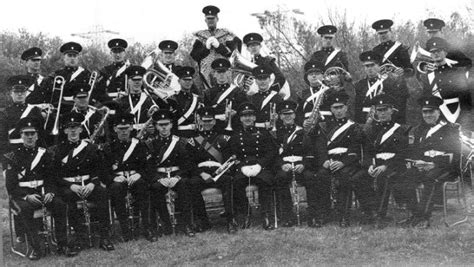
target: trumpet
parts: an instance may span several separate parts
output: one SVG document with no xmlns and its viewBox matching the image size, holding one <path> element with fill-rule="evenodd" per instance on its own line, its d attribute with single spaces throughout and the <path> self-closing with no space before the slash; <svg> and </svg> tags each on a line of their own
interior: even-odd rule
<svg viewBox="0 0 474 267">
<path fill-rule="evenodd" d="M 53 87 L 52 98 L 54 94 L 55 89 L 56 90 L 60 90 L 59 100 L 58 103 L 57 112 L 53 127 L 52 134 L 57 136 L 59 133 L 59 119 L 62 103 L 65 81 L 64 77 L 60 76 L 56 76 L 54 79 L 53 83 Z M 49 120 L 49 112 L 48 115 L 46 119 L 45 126 L 45 128 Z M 51 99 L 50 103 L 52 103 L 52 99 Z"/>
<path fill-rule="evenodd" d="M 226 100 L 226 112 L 227 118 L 228 120 L 227 125 L 225 129 L 227 131 L 233 131 L 232 125 L 232 101 L 229 101 L 227 98 Z"/>
<path fill-rule="evenodd" d="M 237 159 L 236 155 L 232 155 L 229 159 L 224 162 L 214 173 L 215 176 L 212 178 L 215 182 L 216 181 L 226 172 L 233 166 L 236 164 L 240 163 L 239 162 Z"/>
</svg>

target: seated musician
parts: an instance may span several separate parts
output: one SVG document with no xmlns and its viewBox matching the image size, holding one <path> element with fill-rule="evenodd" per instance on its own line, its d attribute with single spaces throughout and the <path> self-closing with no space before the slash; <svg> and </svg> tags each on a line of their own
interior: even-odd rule
<svg viewBox="0 0 474 267">
<path fill-rule="evenodd" d="M 51 154 L 41 147 L 37 146 L 38 136 L 38 132 L 42 127 L 38 120 L 33 117 L 25 117 L 19 121 L 17 127 L 20 131 L 23 144 L 13 151 L 5 155 L 8 163 L 5 174 L 7 191 L 11 198 L 11 205 L 13 212 L 18 214 L 16 218 L 26 231 L 27 239 L 32 248 L 27 256 L 31 260 L 38 260 L 42 255 L 40 248 L 40 240 L 38 234 L 39 228 L 34 216 L 35 210 L 42 209 L 43 205 L 52 212 L 55 223 L 55 234 L 58 245 L 58 253 L 62 254 L 68 257 L 77 255 L 78 253 L 72 244 L 68 244 L 66 234 L 66 205 L 56 194 L 55 184 L 51 175 L 51 167 L 52 161 Z"/>
<path fill-rule="evenodd" d="M 114 247 L 108 237 L 109 223 L 107 193 L 105 188 L 100 185 L 99 176 L 101 172 L 101 160 L 97 146 L 79 138 L 83 130 L 81 123 L 85 117 L 80 113 L 66 113 L 62 119 L 62 127 L 64 132 L 67 136 L 67 140 L 61 142 L 53 148 L 54 152 L 53 169 L 60 194 L 67 203 L 69 210 L 69 220 L 76 231 L 83 238 L 78 238 L 79 243 L 77 245 L 81 248 L 85 247 L 84 241 L 84 235 L 86 235 L 90 246 L 92 242 L 90 229 L 87 224 L 89 223 L 87 217 L 91 215 L 91 211 L 95 211 L 95 216 L 100 224 L 98 228 L 100 237 L 99 247 L 107 251 L 114 250 Z M 95 204 L 94 208 L 84 210 L 85 203 L 90 201 Z M 82 211 L 78 211 L 78 201 L 82 206 Z M 85 224 L 80 222 L 85 220 Z"/>
<path fill-rule="evenodd" d="M 188 185 L 189 173 L 193 167 L 190 154 L 186 149 L 187 140 L 171 134 L 171 130 L 173 126 L 172 121 L 173 120 L 171 111 L 160 109 L 153 114 L 153 120 L 159 135 L 154 139 L 149 147 L 151 154 L 148 158 L 148 165 L 151 181 L 151 207 L 157 211 L 163 224 L 163 232 L 167 235 L 171 234 L 174 226 L 169 213 L 166 202 L 166 195 L 171 189 L 178 193 L 178 205 L 182 208 L 181 215 L 182 224 L 184 233 L 190 237 L 195 235 L 194 231 L 191 226 L 191 210 L 190 195 Z"/>
<path fill-rule="evenodd" d="M 118 137 L 104 147 L 105 159 L 107 163 L 107 184 L 111 197 L 112 205 L 118 218 L 121 228 L 122 235 L 125 241 L 129 241 L 137 236 L 138 224 L 139 220 L 135 220 L 134 207 L 137 207 L 141 218 L 142 226 L 146 239 L 152 242 L 156 241 L 156 230 L 150 226 L 148 213 L 149 209 L 148 190 L 149 185 L 146 160 L 147 156 L 147 147 L 136 138 L 130 138 L 134 116 L 129 113 L 118 113 L 113 120 L 113 128 Z M 130 196 L 132 199 L 125 200 Z M 126 210 L 127 205 L 130 210 Z"/>
<path fill-rule="evenodd" d="M 198 132 L 196 136 L 188 139 L 188 150 L 193 156 L 194 163 L 198 167 L 189 182 L 192 195 L 192 203 L 194 216 L 198 219 L 198 230 L 203 231 L 208 230 L 211 226 L 207 214 L 204 201 L 201 193 L 204 189 L 211 188 L 216 188 L 220 189 L 222 194 L 227 222 L 227 231 L 234 234 L 237 230 L 237 226 L 233 219 L 231 183 L 233 178 L 229 175 L 230 170 L 218 176 L 217 169 L 224 169 L 223 163 L 228 161 L 222 156 L 222 150 L 231 136 L 221 134 L 213 129 L 216 123 L 214 107 L 203 107 L 198 110 Z M 228 160 L 229 165 L 232 162 Z"/>
<path fill-rule="evenodd" d="M 409 202 L 408 208 L 411 210 L 411 217 L 403 224 L 425 228 L 430 226 L 430 220 L 433 207 L 433 200 L 441 197 L 442 192 L 441 188 L 444 182 L 454 180 L 459 173 L 459 169 L 460 150 L 461 146 L 459 136 L 459 126 L 445 121 L 441 114 L 440 107 L 443 103 L 442 99 L 435 96 L 424 96 L 417 100 L 422 108 L 423 121 L 418 126 L 414 128 L 414 144 L 408 162 L 411 163 L 406 175 L 407 179 L 403 192 L 407 193 L 406 197 Z M 423 188 L 421 196 L 421 201 L 417 204 L 416 199 L 415 190 L 419 183 L 423 183 Z"/>
</svg>

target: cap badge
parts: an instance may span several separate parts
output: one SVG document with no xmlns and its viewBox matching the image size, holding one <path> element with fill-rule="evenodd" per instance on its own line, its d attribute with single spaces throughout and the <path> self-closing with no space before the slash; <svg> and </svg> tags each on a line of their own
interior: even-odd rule
<svg viewBox="0 0 474 267">
<path fill-rule="evenodd" d="M 429 104 L 429 101 L 427 100 L 426 99 L 425 104 Z"/>
<path fill-rule="evenodd" d="M 28 122 L 28 126 L 32 126 L 31 122 Z"/>
<path fill-rule="evenodd" d="M 20 84 L 22 84 L 22 81 L 20 80 L 17 82 Z"/>
</svg>

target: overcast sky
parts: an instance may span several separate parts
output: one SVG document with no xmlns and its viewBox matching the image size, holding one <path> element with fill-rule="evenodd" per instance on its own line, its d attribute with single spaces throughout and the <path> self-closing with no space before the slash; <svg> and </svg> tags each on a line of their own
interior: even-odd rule
<svg viewBox="0 0 474 267">
<path fill-rule="evenodd" d="M 249 14 L 266 11 L 299 9 L 305 13 L 299 17 L 318 26 L 321 18 L 326 21 L 328 10 L 346 11 L 350 20 L 371 23 L 376 20 L 386 18 L 397 20 L 408 20 L 419 21 L 435 14 L 438 18 L 448 19 L 450 14 L 456 10 L 467 17 L 470 11 L 471 16 L 470 23 L 474 25 L 473 10 L 474 0 L 458 0 L 446 1 L 424 0 L 394 0 L 390 1 L 346 0 L 321 0 L 317 1 L 303 0 L 255 0 L 211 1 L 196 0 L 192 1 L 166 0 L 140 0 L 130 1 L 108 0 L 81 0 L 77 1 L 49 0 L 36 1 L 8 0 L 2 3 L 3 12 L 0 17 L 0 30 L 15 31 L 19 28 L 24 28 L 32 32 L 42 32 L 54 36 L 59 36 L 66 40 L 82 41 L 77 37 L 73 37 L 70 33 L 81 33 L 93 30 L 94 25 L 101 25 L 103 29 L 119 32 L 117 36 L 132 41 L 146 42 L 159 41 L 165 39 L 179 39 L 186 33 L 190 33 L 205 28 L 204 18 L 201 9 L 208 4 L 216 5 L 221 9 L 219 27 L 228 28 L 240 37 L 249 32 L 260 31 L 257 19 Z"/>
</svg>

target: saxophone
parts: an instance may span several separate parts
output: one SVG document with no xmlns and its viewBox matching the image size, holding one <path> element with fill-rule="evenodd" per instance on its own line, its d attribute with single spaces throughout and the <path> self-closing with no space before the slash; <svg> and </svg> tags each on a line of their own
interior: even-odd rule
<svg viewBox="0 0 474 267">
<path fill-rule="evenodd" d="M 311 127 L 306 131 L 308 132 L 315 127 L 318 121 L 319 117 L 319 110 L 321 105 L 323 101 L 325 92 L 329 90 L 330 88 L 331 87 L 327 86 L 320 81 L 318 82 L 322 85 L 321 86 L 320 90 L 315 94 L 319 94 L 313 103 L 313 108 L 311 112 L 309 119 Z"/>
</svg>

